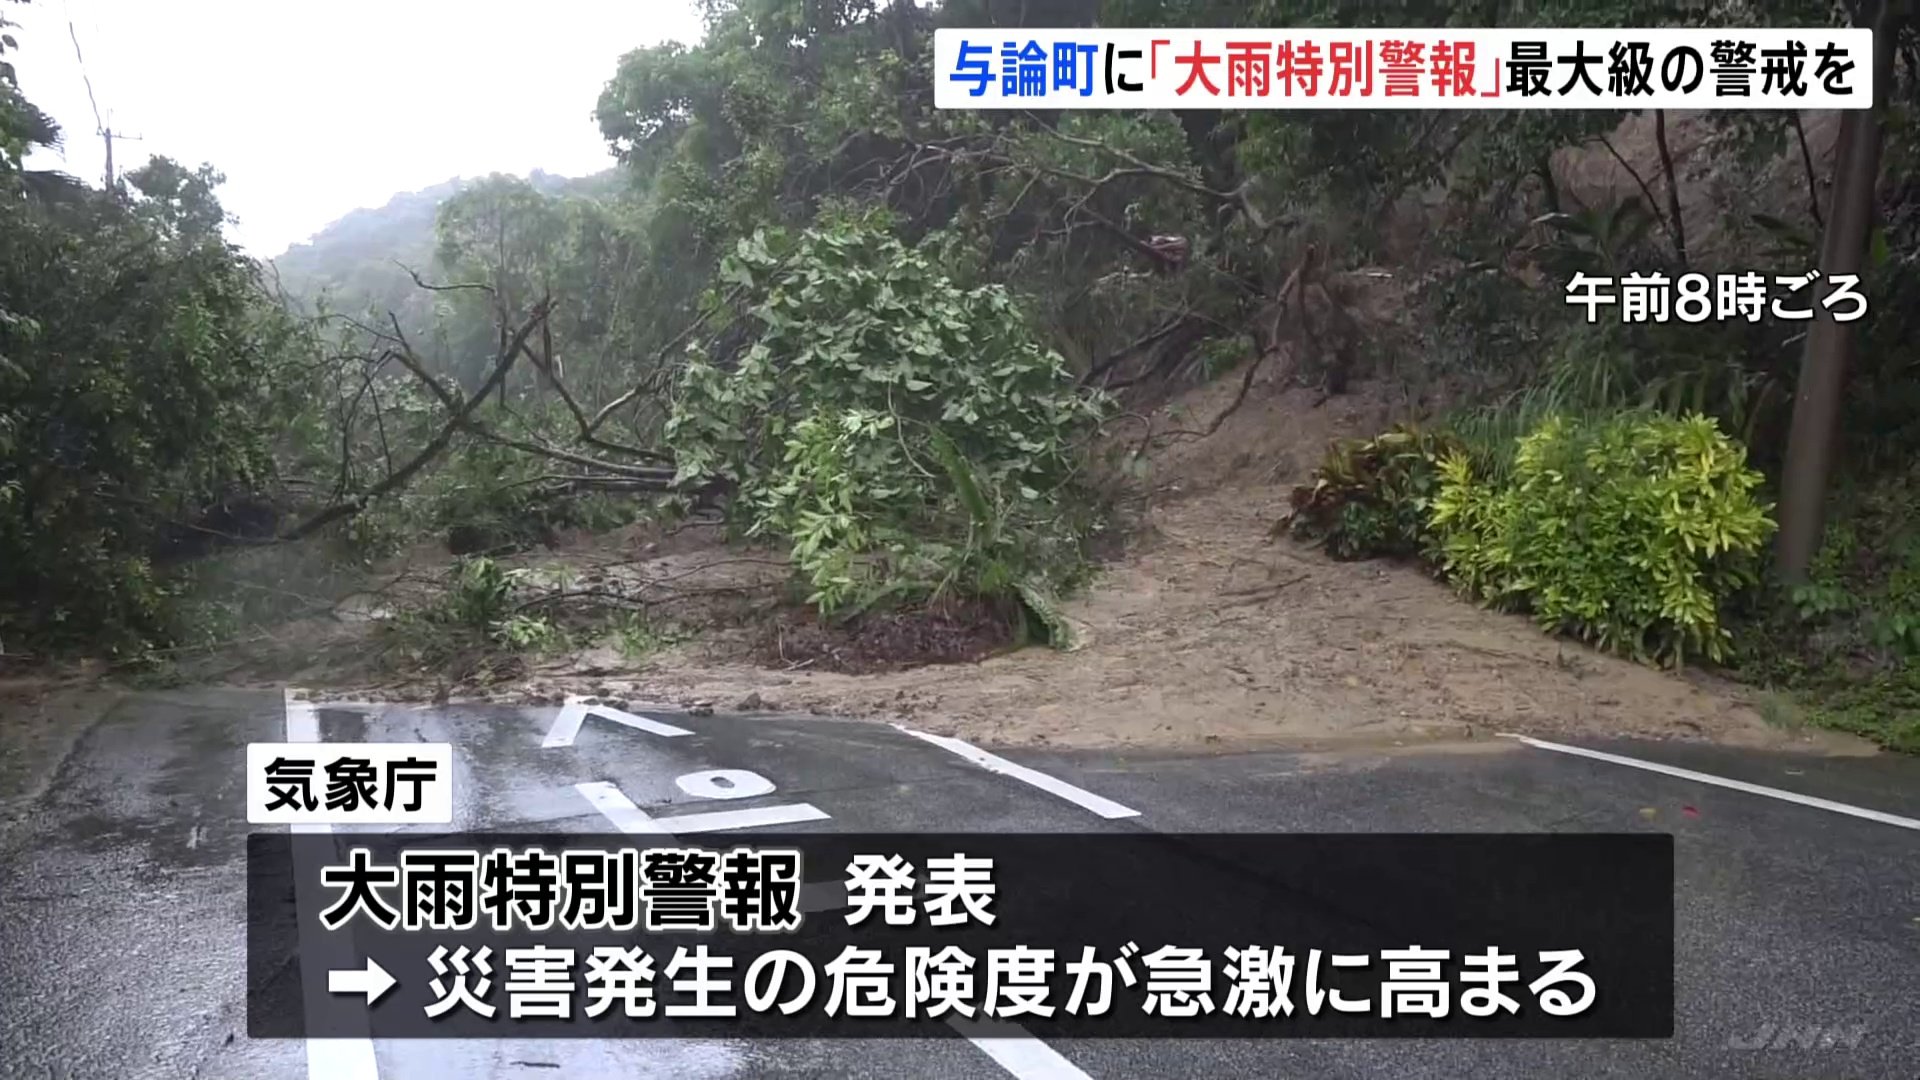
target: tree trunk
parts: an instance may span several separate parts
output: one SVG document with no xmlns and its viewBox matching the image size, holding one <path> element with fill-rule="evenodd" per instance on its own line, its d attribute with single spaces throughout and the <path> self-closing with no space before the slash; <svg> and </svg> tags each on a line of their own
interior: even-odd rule
<svg viewBox="0 0 1920 1080">
<path fill-rule="evenodd" d="M 1806 338 L 1784 465 L 1775 554 L 1777 575 L 1788 584 L 1802 583 L 1823 537 L 1827 491 L 1832 469 L 1836 431 L 1845 389 L 1845 376 L 1856 341 L 1852 323 L 1835 322 L 1818 303 Z M 1844 112 L 1839 135 L 1831 202 L 1822 238 L 1819 269 L 1823 276 L 1862 273 L 1873 223 L 1883 132 L 1881 120 L 1892 75 L 1894 32 L 1892 0 L 1882 0 L 1873 23 L 1875 109 Z M 1817 300 L 1824 300 L 1829 290 L 1823 280 L 1813 285 Z"/>
<path fill-rule="evenodd" d="M 1688 264 L 1688 256 L 1681 201 L 1677 185 L 1677 176 L 1668 138 L 1664 109 L 1655 109 L 1655 132 L 1656 142 L 1667 188 L 1668 216 L 1670 221 L 1672 238 L 1680 267 L 1684 270 Z"/>
</svg>

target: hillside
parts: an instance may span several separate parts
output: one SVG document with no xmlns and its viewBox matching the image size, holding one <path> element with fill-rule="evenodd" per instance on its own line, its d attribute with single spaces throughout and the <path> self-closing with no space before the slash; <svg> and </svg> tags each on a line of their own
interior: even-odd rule
<svg viewBox="0 0 1920 1080">
<path fill-rule="evenodd" d="M 436 220 L 442 203 L 474 184 L 475 178 L 456 177 L 427 188 L 395 195 L 382 207 L 355 209 L 322 229 L 310 239 L 269 260 L 288 296 L 309 305 L 325 296 L 336 310 L 358 311 L 368 307 L 404 313 L 426 302 L 401 265 L 425 272 L 433 266 Z M 613 169 L 582 178 L 561 177 L 536 169 L 524 179 L 542 195 L 604 195 L 618 186 L 618 175 Z"/>
<path fill-rule="evenodd" d="M 252 264 L 222 238 L 217 171 L 158 159 L 90 202 L 0 201 L 14 255 L 0 270 L 0 637 L 45 656 L 108 654 L 129 667 L 242 660 L 237 645 L 314 614 L 357 636 L 331 684 L 542 696 L 581 677 L 627 692 L 761 700 L 870 717 L 908 706 L 986 738 L 1109 741 L 1558 729 L 1748 738 L 1762 721 L 1823 726 L 1920 751 L 1920 274 L 1916 75 L 1883 82 L 1889 111 L 1818 115 L 1787 95 L 1761 109 L 1066 109 L 1060 114 L 935 108 L 937 32 L 1006 21 L 1006 5 L 756 3 L 710 3 L 701 42 L 634 48 L 594 90 L 592 116 L 619 169 L 579 180 L 545 174 L 460 177 L 351 213 L 276 260 L 283 296 L 259 296 Z M 1365 25 L 1379 5 L 1108 2 L 1020 6 L 1018 17 L 1141 26 Z M 1494 4 L 1483 16 L 1501 26 L 1597 25 L 1617 9 Z M 1577 289 L 1609 281 L 1650 302 L 1583 311 Z M 1699 10 L 1635 9 L 1639 25 L 1703 26 Z M 1817 288 L 1834 317 L 1798 306 L 1814 262 L 1835 279 Z M 1753 19 L 1803 26 L 1800 6 L 1759 5 Z M 1405 17 L 1449 25 L 1450 8 L 1416 5 Z"/>
</svg>

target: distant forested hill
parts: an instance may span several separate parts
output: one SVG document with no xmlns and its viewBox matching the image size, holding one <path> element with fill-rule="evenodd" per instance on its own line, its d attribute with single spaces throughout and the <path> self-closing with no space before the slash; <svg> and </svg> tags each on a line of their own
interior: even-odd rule
<svg viewBox="0 0 1920 1080">
<path fill-rule="evenodd" d="M 310 309 L 324 299 L 331 310 L 349 312 L 396 310 L 407 325 L 424 325 L 429 319 L 433 296 L 418 289 L 402 266 L 409 267 L 435 280 L 436 219 L 443 203 L 478 181 L 456 177 L 426 189 L 396 195 L 382 207 L 356 209 L 270 261 L 288 295 Z M 535 169 L 525 180 L 542 195 L 600 196 L 620 187 L 619 175 L 612 169 L 584 178 L 563 178 Z"/>
</svg>

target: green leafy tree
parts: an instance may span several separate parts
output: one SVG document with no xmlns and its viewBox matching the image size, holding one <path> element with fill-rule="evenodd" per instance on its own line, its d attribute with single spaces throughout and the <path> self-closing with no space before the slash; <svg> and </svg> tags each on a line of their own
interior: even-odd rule
<svg viewBox="0 0 1920 1080">
<path fill-rule="evenodd" d="M 1072 534 L 1061 519 L 1062 495 L 1099 402 L 1076 388 L 1060 356 L 1037 343 L 1006 290 L 993 286 L 961 288 L 922 251 L 909 248 L 873 219 L 838 220 L 798 234 L 757 233 L 724 262 L 720 278 L 741 290 L 737 322 L 721 325 L 686 364 L 666 432 L 684 482 L 734 485 L 748 532 L 787 540 L 823 611 L 872 600 L 877 592 L 958 586 L 964 591 L 1002 591 L 1026 576 L 1040 583 L 1070 561 Z"/>
<path fill-rule="evenodd" d="M 216 191 L 226 178 L 209 164 L 192 171 L 165 156 L 155 156 L 145 165 L 126 174 L 124 181 L 138 196 L 134 205 L 135 214 L 172 242 L 187 246 L 221 242 L 220 230 L 227 222 L 227 215 L 217 200 Z"/>
<path fill-rule="evenodd" d="M 44 645 L 138 648 L 170 636 L 173 584 L 152 560 L 171 528 L 196 520 L 208 507 L 236 493 L 259 490 L 273 479 L 273 439 L 298 398 L 300 383 L 285 367 L 298 340 L 297 327 L 263 299 L 255 266 L 223 242 L 213 170 L 188 171 L 163 158 L 127 177 L 136 199 L 72 186 L 53 198 L 18 169 L 18 146 L 44 142 L 49 130 L 7 79 L 0 79 L 9 152 L 0 179 L 0 638 Z"/>
</svg>

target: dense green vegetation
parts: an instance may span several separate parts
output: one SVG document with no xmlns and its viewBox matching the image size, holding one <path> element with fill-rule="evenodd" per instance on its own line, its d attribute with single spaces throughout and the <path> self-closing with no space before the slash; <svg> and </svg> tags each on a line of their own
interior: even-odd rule
<svg viewBox="0 0 1920 1080">
<path fill-rule="evenodd" d="M 1294 531 L 1340 557 L 1419 557 L 1475 597 L 1648 660 L 1706 659 L 1803 695 L 1810 717 L 1920 749 L 1909 660 L 1920 647 L 1920 349 L 1914 25 L 1888 16 L 1893 78 L 1886 107 L 1861 128 L 1884 141 L 1863 290 L 1873 299 L 1846 376 L 1837 469 L 1814 506 L 1781 488 L 1799 373 L 1837 361 L 1793 322 L 1583 324 L 1561 295 L 1574 271 L 1804 270 L 1832 222 L 1857 217 L 1852 185 L 1809 146 L 1810 116 L 1732 111 L 1692 121 L 1699 144 L 1676 169 L 1666 116 L 1645 117 L 1659 152 L 1630 193 L 1597 199 L 1566 172 L 1568 151 L 1618 153 L 1622 115 L 1560 112 L 963 113 L 932 109 L 931 34 L 942 25 L 1675 25 L 1873 23 L 1881 5 L 1784 0 L 1716 5 L 1589 0 L 1479 5 L 1345 0 L 945 0 L 709 0 L 704 41 L 637 49 L 611 73 L 595 113 L 619 168 L 586 180 L 496 177 L 444 185 L 350 217 L 264 274 L 221 240 L 216 173 L 157 160 L 108 192 L 22 171 L 22 152 L 55 134 L 0 70 L 0 641 L 37 650 L 159 648 L 209 634 L 203 570 L 173 558 L 213 533 L 321 543 L 330 559 L 365 560 L 429 533 L 466 555 L 439 620 L 525 645 L 554 629 L 504 599 L 512 580 L 485 556 L 571 523 L 599 527 L 665 508 L 720 507 L 737 531 L 790 551 L 805 602 L 834 618 L 951 598 L 1002 598 L 1035 611 L 1082 580 L 1103 500 L 1102 430 L 1139 420 L 1131 400 L 1240 366 L 1280 345 L 1331 392 L 1362 376 L 1406 383 L 1441 405 L 1429 425 L 1338 448 L 1295 501 Z M 1401 309 L 1334 349 L 1292 339 L 1271 307 L 1310 239 L 1330 266 L 1391 265 Z M 1766 570 L 1767 537 L 1821 521 L 1826 539 L 1811 566 Z M 1352 293 L 1335 275 L 1300 299 L 1345 312 Z M 1785 195 L 1746 180 L 1779 173 Z"/>
<path fill-rule="evenodd" d="M 104 192 L 22 166 L 27 149 L 54 141 L 58 129 L 13 88 L 10 68 L 0 67 L 0 639 L 12 647 L 134 649 L 179 632 L 172 603 L 182 583 L 153 562 L 182 541 L 181 523 L 208 516 L 235 519 L 234 507 L 273 479 L 274 435 L 296 409 L 301 376 L 293 367 L 302 328 L 261 293 L 256 267 L 222 241 L 217 174 L 159 158 L 125 176 L 123 191 Z"/>
</svg>

